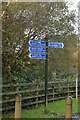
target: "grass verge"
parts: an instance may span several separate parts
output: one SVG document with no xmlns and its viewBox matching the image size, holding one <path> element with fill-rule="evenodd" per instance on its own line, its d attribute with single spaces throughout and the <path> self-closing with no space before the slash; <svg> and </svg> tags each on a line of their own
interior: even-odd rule
<svg viewBox="0 0 80 120">
<path fill-rule="evenodd" d="M 59 118 L 63 116 L 65 116 L 65 112 L 66 104 L 65 100 L 58 100 L 60 101 L 49 102 L 48 105 L 48 112 L 46 115 L 44 112 L 44 105 L 43 104 L 38 106 L 38 107 L 33 108 L 29 110 L 23 109 L 22 108 L 22 112 L 21 117 L 24 118 Z M 76 99 L 73 99 L 72 110 L 73 114 L 77 114 L 78 112 L 78 106 L 76 102 Z M 3 118 L 7 118 L 5 119 L 10 118 L 14 118 L 14 113 L 9 113 L 11 114 L 5 114 L 4 113 Z"/>
</svg>

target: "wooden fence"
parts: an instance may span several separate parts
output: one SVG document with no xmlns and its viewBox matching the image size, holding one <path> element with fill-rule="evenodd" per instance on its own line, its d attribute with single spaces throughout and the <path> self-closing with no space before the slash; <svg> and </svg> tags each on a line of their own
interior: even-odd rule
<svg viewBox="0 0 80 120">
<path fill-rule="evenodd" d="M 38 104 L 44 103 L 45 89 L 45 83 L 43 82 L 39 83 L 21 83 L 14 85 L 16 84 L 7 84 L 6 86 L 6 84 L 1 87 L 3 88 L 2 91 L 3 89 L 2 95 L 0 92 L 0 96 L 1 94 L 2 96 L 2 102 L 1 100 L 0 104 L 2 104 L 2 109 L 0 109 L 0 111 L 5 111 L 7 112 L 9 110 L 14 110 L 15 106 L 15 95 L 19 93 L 20 94 L 22 95 L 22 107 L 24 108 L 26 108 L 24 107 L 29 108 L 33 106 L 38 106 Z M 69 81 L 60 81 L 52 82 L 48 82 L 48 102 L 62 99 L 66 98 L 67 95 L 72 95 L 70 96 L 75 97 L 76 95 L 76 80 L 71 80 Z M 78 88 L 80 89 L 79 85 Z"/>
</svg>

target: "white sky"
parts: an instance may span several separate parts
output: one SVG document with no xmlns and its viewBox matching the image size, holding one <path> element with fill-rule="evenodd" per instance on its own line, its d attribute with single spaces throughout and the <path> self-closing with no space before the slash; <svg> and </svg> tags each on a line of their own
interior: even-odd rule
<svg viewBox="0 0 80 120">
<path fill-rule="evenodd" d="M 69 8 L 69 9 L 74 10 L 78 9 L 77 8 L 78 3 L 80 0 L 65 0 L 68 1 L 70 3 Z"/>
<path fill-rule="evenodd" d="M 68 1 L 69 5 L 68 4 L 70 12 L 72 10 L 76 10 L 76 21 L 75 30 L 77 34 L 78 32 L 78 18 L 77 20 L 78 16 L 77 18 L 78 14 L 78 9 L 77 5 L 78 7 L 78 2 L 80 2 L 80 0 L 65 0 Z"/>
</svg>

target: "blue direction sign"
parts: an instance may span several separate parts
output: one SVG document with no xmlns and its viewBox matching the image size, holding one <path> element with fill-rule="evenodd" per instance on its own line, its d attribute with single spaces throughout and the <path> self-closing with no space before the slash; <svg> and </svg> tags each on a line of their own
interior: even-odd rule
<svg viewBox="0 0 80 120">
<path fill-rule="evenodd" d="M 36 54 L 30 53 L 29 56 L 30 58 L 41 59 L 46 59 L 46 54 Z"/>
<path fill-rule="evenodd" d="M 29 47 L 29 52 L 33 53 L 36 52 L 46 52 L 46 48 L 39 48 Z"/>
<path fill-rule="evenodd" d="M 63 48 L 64 46 L 64 44 L 60 42 L 48 42 L 48 46 L 54 48 Z"/>
<path fill-rule="evenodd" d="M 29 40 L 29 45 L 32 46 L 37 47 L 35 48 L 42 47 L 46 47 L 46 42 L 45 41 L 35 40 Z M 64 44 L 60 42 L 48 42 L 48 46 L 52 48 L 63 48 L 64 46 Z M 30 51 L 32 51 L 31 49 Z"/>
<path fill-rule="evenodd" d="M 47 45 L 46 44 L 46 42 L 45 41 L 35 40 L 29 40 L 29 45 L 32 46 L 37 46 L 38 47 Z"/>
</svg>

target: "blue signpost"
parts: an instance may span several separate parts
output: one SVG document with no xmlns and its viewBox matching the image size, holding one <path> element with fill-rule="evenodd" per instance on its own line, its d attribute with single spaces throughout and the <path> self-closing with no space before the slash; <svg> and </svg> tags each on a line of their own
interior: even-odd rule
<svg viewBox="0 0 80 120">
<path fill-rule="evenodd" d="M 45 41 L 35 40 L 29 40 L 29 45 L 31 46 L 38 47 L 42 46 L 46 46 L 46 42 Z"/>
<path fill-rule="evenodd" d="M 30 58 L 39 59 L 43 59 L 47 58 L 40 55 L 40 56 L 39 58 L 39 54 L 37 55 L 38 52 L 39 53 L 43 54 L 44 51 L 46 57 L 46 42 L 45 41 L 37 40 L 29 40 L 29 46 L 30 44 L 29 51 L 30 53 L 34 53 L 34 54 L 31 54 L 29 56 Z M 53 48 L 63 48 L 64 46 L 64 44 L 60 42 L 48 42 L 48 47 Z M 36 54 L 35 56 L 35 53 L 37 53 Z"/>
<path fill-rule="evenodd" d="M 35 40 L 29 40 L 29 45 L 32 47 L 38 48 L 39 47 L 46 47 L 46 42 L 45 41 Z M 64 44 L 60 42 L 48 42 L 48 47 L 55 48 L 63 48 L 64 46 Z"/>
<path fill-rule="evenodd" d="M 60 42 L 48 42 L 48 46 L 52 48 L 63 48 L 64 46 L 64 44 Z"/>
<path fill-rule="evenodd" d="M 45 113 L 47 113 L 47 91 L 48 77 L 48 47 L 53 48 L 63 48 L 64 46 L 64 44 L 60 42 L 48 42 L 48 34 L 46 34 L 45 41 L 37 40 L 29 40 L 29 46 L 30 44 L 29 50 L 30 54 L 29 55 L 30 58 L 39 59 L 44 59 L 45 61 Z"/>
<path fill-rule="evenodd" d="M 33 47 L 29 47 L 29 52 L 33 53 L 40 52 L 46 52 L 46 48 L 39 48 Z"/>
<path fill-rule="evenodd" d="M 46 54 L 38 54 L 30 53 L 29 56 L 30 58 L 41 59 L 46 59 Z"/>
</svg>

